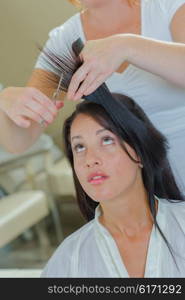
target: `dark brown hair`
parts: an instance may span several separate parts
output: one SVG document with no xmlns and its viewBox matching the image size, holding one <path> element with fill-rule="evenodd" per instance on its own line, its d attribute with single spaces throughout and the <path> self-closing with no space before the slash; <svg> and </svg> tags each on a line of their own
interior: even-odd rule
<svg viewBox="0 0 185 300">
<path fill-rule="evenodd" d="M 63 134 L 66 154 L 70 162 L 73 172 L 74 181 L 77 195 L 77 200 L 81 211 L 86 220 L 90 220 L 94 217 L 95 209 L 97 202 L 93 201 L 84 191 L 74 171 L 73 157 L 70 140 L 70 130 L 73 122 L 77 115 L 82 114 L 90 115 L 94 119 L 105 128 L 113 132 L 119 139 L 123 148 L 132 160 L 136 162 L 129 154 L 124 146 L 123 140 L 133 148 L 143 164 L 142 176 L 144 185 L 148 195 L 150 209 L 155 221 L 156 214 L 155 201 L 155 195 L 161 198 L 165 198 L 172 202 L 177 201 L 184 201 L 181 193 L 176 183 L 167 158 L 167 152 L 168 146 L 166 138 L 155 128 L 141 108 L 130 98 L 126 96 L 118 94 L 113 94 L 117 101 L 122 103 L 122 104 L 126 109 L 122 113 L 124 128 L 119 128 L 112 119 L 111 117 L 101 105 L 87 101 L 85 101 L 77 105 L 75 112 L 64 122 Z M 135 118 L 137 118 L 137 123 L 135 122 Z"/>
</svg>

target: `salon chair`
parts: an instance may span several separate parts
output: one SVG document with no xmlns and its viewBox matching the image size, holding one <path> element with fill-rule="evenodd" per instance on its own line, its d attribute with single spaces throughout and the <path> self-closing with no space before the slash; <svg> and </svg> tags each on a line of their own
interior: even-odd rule
<svg viewBox="0 0 185 300">
<path fill-rule="evenodd" d="M 49 243 L 46 232 L 44 231 L 43 227 L 40 223 L 43 219 L 49 215 L 49 210 L 47 200 L 44 192 L 40 191 L 23 191 L 25 192 L 20 192 L 0 198 L 0 247 L 4 246 L 16 238 L 23 233 L 28 229 L 35 225 L 39 240 L 40 244 L 45 246 Z"/>
<path fill-rule="evenodd" d="M 36 156 L 39 161 L 43 158 L 44 169 L 46 169 L 52 155 L 51 150 L 53 146 L 52 140 L 45 135 L 43 135 L 36 144 L 23 154 L 19 155 L 13 155 L 1 149 L 0 154 L 0 176 L 6 178 L 4 174 L 18 170 L 24 171 L 25 175 L 25 180 L 27 184 L 27 188 L 25 190 L 19 188 L 15 189 L 7 195 L 0 198 L 0 247 L 9 242 L 27 229 L 32 227 L 34 224 L 40 240 L 47 242 L 47 237 L 39 224 L 48 214 L 52 219 L 54 226 L 58 244 L 64 239 L 61 221 L 61 217 L 50 189 L 46 192 L 38 187 L 37 177 L 35 173 L 35 163 L 32 163 Z M 46 181 L 48 180 L 46 175 Z"/>
<path fill-rule="evenodd" d="M 75 197 L 76 194 L 75 191 L 71 166 L 70 165 L 66 157 L 65 156 L 57 162 L 49 165 L 48 166 L 47 170 L 49 183 L 53 194 L 57 196 L 71 196 Z"/>
</svg>

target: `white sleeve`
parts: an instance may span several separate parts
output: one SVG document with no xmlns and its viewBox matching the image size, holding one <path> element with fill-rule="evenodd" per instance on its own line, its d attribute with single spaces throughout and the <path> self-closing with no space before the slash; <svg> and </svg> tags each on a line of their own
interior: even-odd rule
<svg viewBox="0 0 185 300">
<path fill-rule="evenodd" d="M 165 14 L 167 18 L 168 22 L 169 25 L 171 21 L 177 10 L 184 4 L 185 4 L 185 0 L 159 0 L 161 3 L 161 7 Z M 148 0 L 150 1 L 152 0 Z"/>
<path fill-rule="evenodd" d="M 71 269 L 70 262 L 70 257 L 68 256 L 66 251 L 63 251 L 63 250 L 60 246 L 54 253 L 47 263 L 43 270 L 41 274 L 41 278 L 55 278 L 59 277 L 64 278 L 71 277 L 70 270 Z"/>
<path fill-rule="evenodd" d="M 62 25 L 58 27 L 55 28 L 49 32 L 49 38 L 46 43 L 44 47 L 45 49 L 45 47 L 54 53 L 58 56 L 65 56 L 70 58 L 72 54 L 72 50 L 71 46 L 74 40 L 78 38 L 80 34 L 79 31 L 78 26 L 76 26 L 76 20 L 77 18 L 78 17 L 74 16 L 69 19 Z M 53 72 L 59 75 L 60 75 L 60 73 L 52 64 L 47 61 L 46 56 L 42 53 L 41 53 L 38 58 L 36 63 L 35 68 L 39 68 Z"/>
<path fill-rule="evenodd" d="M 56 250 L 47 263 L 42 272 L 41 275 L 42 278 L 51 278 L 55 277 L 66 278 L 73 277 L 73 261 L 74 261 L 73 257 L 75 253 L 75 245 L 76 239 L 72 237 L 76 235 L 72 234 L 69 237 L 65 238 L 65 239 Z"/>
</svg>

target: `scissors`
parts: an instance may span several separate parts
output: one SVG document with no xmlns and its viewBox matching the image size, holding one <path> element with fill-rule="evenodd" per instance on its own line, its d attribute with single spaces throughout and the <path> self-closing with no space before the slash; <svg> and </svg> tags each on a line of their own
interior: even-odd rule
<svg viewBox="0 0 185 300">
<path fill-rule="evenodd" d="M 61 74 L 57 87 L 52 96 L 52 100 L 54 101 L 54 104 L 56 104 L 56 101 L 58 97 L 61 90 L 61 85 L 63 78 L 63 74 Z M 45 127 L 46 122 L 43 118 L 40 122 L 41 127 Z"/>
<path fill-rule="evenodd" d="M 61 74 L 57 88 L 54 92 L 52 96 L 53 101 L 54 99 L 54 104 L 56 104 L 56 101 L 58 97 L 61 90 L 60 86 L 61 88 L 61 84 L 63 79 L 63 74 Z"/>
</svg>

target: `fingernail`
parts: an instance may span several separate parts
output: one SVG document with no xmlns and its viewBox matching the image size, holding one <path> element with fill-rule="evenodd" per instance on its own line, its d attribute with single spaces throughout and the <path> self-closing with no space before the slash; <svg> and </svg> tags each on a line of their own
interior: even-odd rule
<svg viewBox="0 0 185 300">
<path fill-rule="evenodd" d="M 65 104 L 61 103 L 58 108 L 59 109 L 61 109 L 64 105 Z"/>
</svg>

